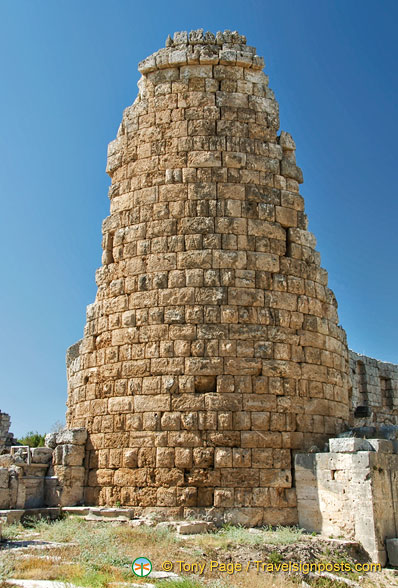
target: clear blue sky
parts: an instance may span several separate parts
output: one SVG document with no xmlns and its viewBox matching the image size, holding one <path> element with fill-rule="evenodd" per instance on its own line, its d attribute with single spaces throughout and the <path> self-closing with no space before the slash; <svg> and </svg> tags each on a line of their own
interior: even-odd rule
<svg viewBox="0 0 398 588">
<path fill-rule="evenodd" d="M 65 349 L 82 337 L 86 306 L 95 299 L 94 271 L 100 264 L 101 220 L 110 213 L 107 192 L 109 179 L 105 173 L 107 143 L 114 138 L 124 109 L 136 99 L 137 62 L 163 46 L 168 33 L 202 27 L 213 32 L 226 29 L 239 30 L 266 60 L 266 70 L 281 107 L 281 128 L 292 133 L 297 145 L 297 159 L 304 172 L 303 194 L 310 223 L 339 304 L 340 321 L 346 329 L 351 349 L 377 358 L 398 363 L 397 262 L 397 95 L 398 91 L 396 27 L 398 8 L 397 1 L 337 0 L 268 0 L 179 2 L 118 0 L 1 0 L 0 5 L 0 40 L 1 90 L 0 94 L 1 270 L 1 332 L 0 409 L 11 414 L 13 433 L 20 435 L 31 429 L 46 432 L 56 420 L 64 420 L 66 395 Z"/>
</svg>

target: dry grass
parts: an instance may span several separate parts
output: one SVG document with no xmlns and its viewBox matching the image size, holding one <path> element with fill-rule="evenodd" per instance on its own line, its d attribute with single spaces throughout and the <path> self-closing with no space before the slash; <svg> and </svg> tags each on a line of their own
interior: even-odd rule
<svg viewBox="0 0 398 588">
<path fill-rule="evenodd" d="M 252 546 L 275 545 L 287 545 L 294 544 L 303 539 L 303 531 L 296 527 L 278 527 L 274 529 L 270 527 L 266 527 L 259 529 L 254 533 L 243 527 L 230 525 L 226 525 L 216 532 L 197 536 L 196 544 L 204 549 L 218 549 L 216 548 L 226 549 L 238 545 Z"/>
<path fill-rule="evenodd" d="M 29 523 L 28 529 L 20 525 L 6 526 L 4 535 L 14 541 L 22 539 L 38 540 L 66 544 L 42 550 L 25 548 L 23 557 L 12 549 L 0 555 L 0 586 L 5 586 L 6 578 L 18 578 L 66 581 L 90 588 L 104 588 L 115 582 L 130 582 L 141 583 L 147 581 L 132 575 L 131 562 L 138 557 L 145 556 L 152 561 L 153 569 L 160 570 L 163 560 L 174 562 L 174 571 L 185 578 L 182 582 L 150 581 L 164 588 L 228 588 L 232 587 L 243 588 L 296 588 L 301 585 L 302 577 L 284 574 L 272 574 L 251 569 L 230 574 L 219 569 L 210 569 L 209 560 L 227 563 L 232 561 L 243 562 L 255 558 L 261 553 L 261 558 L 276 563 L 283 560 L 281 549 L 293 549 L 309 540 L 298 528 L 263 529 L 253 534 L 241 527 L 227 526 L 217 532 L 186 538 L 179 537 L 172 531 L 165 528 L 147 527 L 114 526 L 109 523 L 89 523 L 77 517 L 70 517 L 54 522 L 39 521 Z M 318 588 L 340 588 L 340 582 L 322 579 L 318 580 L 305 580 L 312 586 Z M 194 567 L 180 572 L 178 561 L 183 561 L 189 564 L 207 564 L 202 575 L 194 574 Z M 363 579 L 360 586 L 382 586 L 382 584 L 371 584 Z M 326 557 L 331 561 L 333 553 L 327 553 Z M 264 551 L 265 543 L 272 547 Z M 386 584 L 389 588 L 394 584 Z"/>
<path fill-rule="evenodd" d="M 20 578 L 36 580 L 40 579 L 55 580 L 63 576 L 68 577 L 74 575 L 78 575 L 82 571 L 79 564 L 71 564 L 54 562 L 49 559 L 45 559 L 39 556 L 32 556 L 32 557 L 20 559 L 14 563 L 14 568 L 17 573 L 17 577 Z"/>
</svg>

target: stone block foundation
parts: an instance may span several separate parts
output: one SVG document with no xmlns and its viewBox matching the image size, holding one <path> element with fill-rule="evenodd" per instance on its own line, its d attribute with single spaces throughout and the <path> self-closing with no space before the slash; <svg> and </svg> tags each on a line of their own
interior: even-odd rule
<svg viewBox="0 0 398 588">
<path fill-rule="evenodd" d="M 310 531 L 315 531 L 327 536 L 342 537 L 359 541 L 375 563 L 385 564 L 387 560 L 385 540 L 397 537 L 398 531 L 398 454 L 393 452 L 393 442 L 385 440 L 371 440 L 347 438 L 330 439 L 331 453 L 315 453 L 297 454 L 295 458 L 295 474 L 299 522 L 300 526 Z"/>
</svg>

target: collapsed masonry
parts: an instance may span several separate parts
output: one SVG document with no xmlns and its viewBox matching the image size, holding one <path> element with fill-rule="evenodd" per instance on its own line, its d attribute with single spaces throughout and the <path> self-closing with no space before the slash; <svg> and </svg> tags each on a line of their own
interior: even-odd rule
<svg viewBox="0 0 398 588">
<path fill-rule="evenodd" d="M 303 172 L 296 166 L 294 141 L 288 133 L 279 131 L 278 104 L 263 72 L 263 61 L 241 35 L 227 31 L 215 35 L 198 30 L 169 37 L 165 47 L 140 63 L 139 94 L 133 105 L 126 109 L 116 139 L 110 144 L 107 170 L 111 178 L 111 215 L 104 220 L 102 266 L 97 272 L 98 291 L 95 302 L 88 307 L 84 338 L 68 350 L 68 427 L 85 429 L 89 434 L 70 463 L 65 441 L 52 454 L 57 473 L 58 500 L 88 504 L 133 506 L 137 515 L 155 511 L 165 517 L 200 515 L 217 521 L 249 525 L 297 523 L 301 505 L 297 503 L 294 454 L 325 447 L 323 443 L 354 426 L 354 433 L 375 438 L 383 425 L 398 426 L 398 368 L 348 351 L 345 333 L 338 323 L 337 304 L 315 246 L 315 237 L 308 231 L 303 198 L 298 194 Z"/>
<path fill-rule="evenodd" d="M 15 444 L 14 435 L 9 431 L 11 420 L 8 414 L 4 413 L 0 411 L 0 454 L 13 444 Z"/>
<path fill-rule="evenodd" d="M 20 446 L 14 446 L 6 453 L 0 456 L 0 509 L 23 509 L 81 504 L 83 500 L 84 472 L 83 464 L 87 434 L 86 429 L 72 429 L 46 435 L 46 447 L 31 448 Z"/>
</svg>

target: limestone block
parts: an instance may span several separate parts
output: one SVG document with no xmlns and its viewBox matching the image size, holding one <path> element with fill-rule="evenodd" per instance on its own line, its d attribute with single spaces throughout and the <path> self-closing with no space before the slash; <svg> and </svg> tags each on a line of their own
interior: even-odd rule
<svg viewBox="0 0 398 588">
<path fill-rule="evenodd" d="M 32 463 L 43 464 L 50 463 L 51 461 L 53 450 L 49 447 L 37 447 L 35 448 L 31 448 L 32 462 Z"/>
<path fill-rule="evenodd" d="M 61 496 L 62 489 L 59 485 L 59 480 L 54 476 L 52 477 L 46 477 L 44 480 L 44 487 L 43 500 L 45 505 L 49 507 L 54 507 L 59 505 Z"/>
<path fill-rule="evenodd" d="M 56 444 L 63 444 L 65 443 L 79 445 L 84 445 L 86 441 L 87 437 L 87 430 L 84 428 L 73 428 L 71 429 L 65 429 L 57 434 L 56 439 Z"/>
<path fill-rule="evenodd" d="M 230 448 L 215 448 L 215 454 L 214 459 L 215 467 L 232 467 L 232 449 Z"/>
<path fill-rule="evenodd" d="M 169 61 L 170 65 L 185 65 L 187 62 L 187 51 L 183 49 L 177 51 L 173 51 L 169 56 Z"/>
<path fill-rule="evenodd" d="M 263 522 L 263 508 L 251 508 L 241 507 L 239 508 L 225 508 L 224 518 L 225 522 L 231 524 L 236 525 L 240 525 L 246 527 L 251 527 L 260 526 Z"/>
<path fill-rule="evenodd" d="M 0 468 L 0 488 L 3 489 L 8 489 L 9 485 L 9 471 L 7 468 L 1 467 Z"/>
<path fill-rule="evenodd" d="M 175 447 L 175 466 L 179 468 L 186 468 L 188 469 L 192 467 L 192 449 L 180 447 Z"/>
<path fill-rule="evenodd" d="M 191 521 L 187 522 L 184 522 L 177 525 L 177 533 L 182 535 L 188 535 L 206 533 L 214 529 L 214 524 L 209 521 Z"/>
<path fill-rule="evenodd" d="M 64 486 L 60 492 L 59 505 L 62 506 L 74 506 L 83 503 L 84 492 L 83 483 L 72 486 Z"/>
<path fill-rule="evenodd" d="M 212 78 L 212 65 L 189 65 L 180 67 L 180 80 L 188 80 L 192 78 Z"/>
<path fill-rule="evenodd" d="M 128 449 L 124 450 L 123 466 L 126 467 L 137 467 L 138 463 L 138 449 L 136 448 L 131 448 L 133 449 Z"/>
<path fill-rule="evenodd" d="M 354 437 L 349 437 L 345 438 L 339 438 L 329 439 L 329 449 L 331 453 L 354 453 L 358 451 L 369 451 L 373 449 L 368 440 L 358 438 Z"/>
<path fill-rule="evenodd" d="M 284 227 L 296 227 L 297 223 L 297 212 L 291 208 L 281 207 L 277 206 L 275 210 L 276 214 L 276 221 L 280 223 Z"/>
<path fill-rule="evenodd" d="M 11 494 L 9 489 L 7 488 L 0 488 L 0 509 L 6 509 L 13 508 L 14 505 L 11 502 Z"/>
<path fill-rule="evenodd" d="M 125 397 L 114 397 L 109 399 L 108 404 L 108 410 L 110 414 L 117 413 L 115 414 L 122 413 L 131 413 L 133 409 L 133 398 L 123 396 Z"/>
<path fill-rule="evenodd" d="M 201 436 L 199 433 L 186 431 L 180 431 L 178 432 L 172 432 L 168 433 L 168 444 L 173 447 L 180 448 L 184 448 L 197 447 L 201 446 L 202 442 Z M 177 449 L 176 451 L 176 462 L 177 460 Z"/>
<path fill-rule="evenodd" d="M 196 506 L 197 502 L 197 493 L 198 493 L 196 488 L 177 488 L 177 504 L 185 506 Z"/>
<path fill-rule="evenodd" d="M 393 453 L 393 442 L 389 440 L 385 439 L 367 439 L 367 441 L 371 447 L 373 451 L 374 451 L 382 453 Z"/>
<path fill-rule="evenodd" d="M 138 64 L 138 70 L 142 73 L 148 73 L 155 70 L 156 68 L 156 59 L 155 55 L 152 55 L 146 58 Z"/>
<path fill-rule="evenodd" d="M 57 433 L 55 432 L 54 432 L 47 434 L 45 437 L 45 446 L 49 448 L 53 449 L 56 447 L 57 441 Z"/>
<path fill-rule="evenodd" d="M 186 31 L 183 31 L 179 32 L 175 32 L 173 36 L 174 45 L 187 45 L 188 41 L 188 34 Z"/>
<path fill-rule="evenodd" d="M 15 463 L 15 459 L 9 454 L 3 454 L 5 455 L 0 455 L 0 467 L 4 467 L 6 468 L 13 465 Z"/>
<path fill-rule="evenodd" d="M 174 449 L 166 447 L 158 447 L 156 454 L 156 467 L 173 468 L 174 466 Z"/>
<path fill-rule="evenodd" d="M 189 375 L 214 375 L 221 374 L 223 369 L 223 360 L 219 358 L 211 358 L 207 359 L 197 358 L 187 358 L 185 361 L 185 373 Z"/>
<path fill-rule="evenodd" d="M 170 396 L 165 394 L 159 395 L 143 395 L 135 396 L 135 409 L 137 412 L 158 411 L 170 411 Z"/>
<path fill-rule="evenodd" d="M 54 473 L 58 478 L 60 482 L 61 486 L 65 487 L 80 486 L 84 483 L 85 471 L 84 467 L 72 466 L 54 465 Z"/>
<path fill-rule="evenodd" d="M 289 228 L 288 231 L 289 237 L 292 243 L 295 243 L 309 247 L 313 249 L 316 247 L 316 241 L 315 237 L 311 232 L 297 228 Z"/>
<path fill-rule="evenodd" d="M 157 491 L 157 506 L 176 506 L 177 502 L 176 492 L 176 488 L 159 488 Z"/>
<path fill-rule="evenodd" d="M 85 450 L 83 446 L 74 445 L 70 444 L 65 444 L 63 445 L 58 445 L 54 451 L 53 456 L 53 461 L 54 465 L 73 466 L 81 466 L 85 455 Z"/>
<path fill-rule="evenodd" d="M 263 469 L 260 473 L 260 485 L 266 487 L 286 488 L 290 488 L 292 483 L 290 470 L 285 470 Z"/>
<path fill-rule="evenodd" d="M 114 485 L 123 487 L 126 486 L 147 486 L 147 474 L 145 469 L 135 469 L 121 468 L 116 470 L 114 476 Z"/>
<path fill-rule="evenodd" d="M 251 450 L 252 460 L 252 467 L 257 468 L 273 468 L 273 450 L 270 448 L 254 448 Z"/>
<path fill-rule="evenodd" d="M 191 167 L 204 168 L 221 167 L 222 162 L 221 159 L 221 153 L 213 151 L 193 151 L 189 153 L 188 162 L 188 166 Z"/>
<path fill-rule="evenodd" d="M 202 44 L 204 41 L 204 34 L 203 36 L 204 30 L 202 29 L 199 29 L 195 30 L 191 30 L 189 34 L 189 44 L 195 45 L 196 44 Z"/>
<path fill-rule="evenodd" d="M 44 478 L 30 478 L 26 477 L 21 479 L 20 480 L 20 485 L 25 485 L 25 499 L 24 508 L 37 508 L 43 505 L 44 497 Z"/>
<path fill-rule="evenodd" d="M 398 538 L 389 538 L 391 539 L 386 539 L 386 547 L 388 556 L 388 560 L 389 564 L 395 567 L 398 567 Z"/>
</svg>

